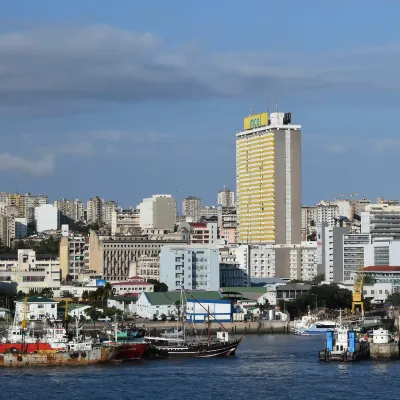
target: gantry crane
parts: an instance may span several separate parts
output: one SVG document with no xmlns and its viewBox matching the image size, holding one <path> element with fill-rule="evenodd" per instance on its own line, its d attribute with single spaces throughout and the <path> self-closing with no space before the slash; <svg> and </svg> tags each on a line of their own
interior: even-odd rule
<svg viewBox="0 0 400 400">
<path fill-rule="evenodd" d="M 356 276 L 353 289 L 352 309 L 352 313 L 355 314 L 356 310 L 356 308 L 360 307 L 361 314 L 363 315 L 364 313 L 364 301 L 363 294 L 364 272 L 364 256 L 362 253 Z"/>
</svg>

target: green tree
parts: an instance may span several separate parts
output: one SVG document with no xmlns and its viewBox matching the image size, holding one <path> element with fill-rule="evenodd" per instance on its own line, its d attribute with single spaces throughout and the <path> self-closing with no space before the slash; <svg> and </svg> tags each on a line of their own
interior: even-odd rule
<svg viewBox="0 0 400 400">
<path fill-rule="evenodd" d="M 324 274 L 320 274 L 318 275 L 313 279 L 311 283 L 314 285 L 318 285 L 322 282 L 324 281 L 325 277 L 325 275 Z"/>
<path fill-rule="evenodd" d="M 389 295 L 388 294 L 386 301 L 390 303 L 391 305 L 396 306 L 394 307 L 400 306 L 400 292 L 395 292 L 397 293 L 393 293 Z"/>
<path fill-rule="evenodd" d="M 363 282 L 366 285 L 373 285 L 375 283 L 375 279 L 372 276 L 368 275 L 364 275 Z"/>
<path fill-rule="evenodd" d="M 102 313 L 100 311 L 93 307 L 89 308 L 84 310 L 84 314 L 86 314 L 93 322 L 94 328 L 96 322 L 102 315 Z"/>
<path fill-rule="evenodd" d="M 105 316 L 110 318 L 115 319 L 115 317 L 116 315 L 118 319 L 119 318 L 123 316 L 123 311 L 119 309 L 114 306 L 113 307 L 105 308 L 104 310 L 104 314 Z"/>
<path fill-rule="evenodd" d="M 154 284 L 154 292 L 164 292 L 168 291 L 168 286 L 164 283 L 154 279 L 148 279 L 147 281 L 152 284 Z"/>
<path fill-rule="evenodd" d="M 44 297 L 51 298 L 54 296 L 53 290 L 50 288 L 43 288 L 41 292 L 40 291 L 40 296 Z"/>
</svg>

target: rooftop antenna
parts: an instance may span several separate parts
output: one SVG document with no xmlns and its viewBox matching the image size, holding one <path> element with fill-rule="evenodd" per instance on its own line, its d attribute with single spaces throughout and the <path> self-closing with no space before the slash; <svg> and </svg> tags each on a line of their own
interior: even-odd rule
<svg viewBox="0 0 400 400">
<path fill-rule="evenodd" d="M 278 100 L 276 100 L 276 112 L 279 113 L 279 109 Z"/>
<path fill-rule="evenodd" d="M 266 111 L 268 115 L 269 113 L 268 100 L 268 96 L 266 96 Z"/>
</svg>

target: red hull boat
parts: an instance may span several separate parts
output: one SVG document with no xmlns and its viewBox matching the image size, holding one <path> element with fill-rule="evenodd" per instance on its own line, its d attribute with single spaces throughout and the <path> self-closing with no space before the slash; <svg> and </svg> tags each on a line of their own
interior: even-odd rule
<svg viewBox="0 0 400 400">
<path fill-rule="evenodd" d="M 26 353 L 32 353 L 40 351 L 43 351 L 54 350 L 50 344 L 37 341 L 39 342 L 35 343 L 0 343 L 0 354 L 3 354 L 16 351 Z"/>
<path fill-rule="evenodd" d="M 122 342 L 118 341 L 119 346 L 118 347 L 117 355 L 117 359 L 126 361 L 133 360 L 138 360 L 142 359 L 146 350 L 150 347 L 150 343 L 144 342 Z"/>
</svg>

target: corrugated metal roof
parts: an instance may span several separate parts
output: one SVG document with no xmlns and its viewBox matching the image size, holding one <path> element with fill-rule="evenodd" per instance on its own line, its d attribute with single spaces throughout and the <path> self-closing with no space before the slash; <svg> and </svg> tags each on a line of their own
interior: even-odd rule
<svg viewBox="0 0 400 400">
<path fill-rule="evenodd" d="M 221 291 L 225 293 L 228 292 L 247 293 L 258 293 L 262 294 L 267 293 L 268 289 L 267 287 L 223 287 L 222 289 L 221 287 Z"/>
<path fill-rule="evenodd" d="M 170 291 L 168 292 L 144 292 L 149 302 L 153 305 L 170 305 L 174 304 L 181 299 L 181 291 Z M 188 291 L 186 294 L 185 291 L 183 297 L 188 299 L 192 299 L 193 297 L 200 302 L 203 300 L 221 300 L 222 298 L 220 292 L 216 291 Z"/>
</svg>

